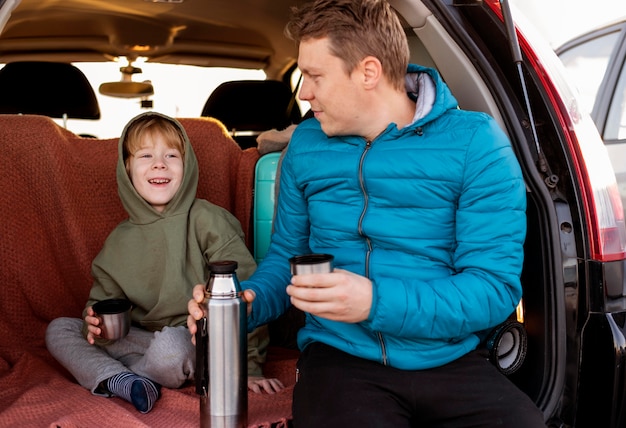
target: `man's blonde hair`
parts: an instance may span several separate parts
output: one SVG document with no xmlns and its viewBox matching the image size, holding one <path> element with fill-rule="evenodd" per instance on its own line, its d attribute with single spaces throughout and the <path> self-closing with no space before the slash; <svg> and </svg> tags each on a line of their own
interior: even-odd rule
<svg viewBox="0 0 626 428">
<path fill-rule="evenodd" d="M 303 40 L 328 37 L 332 54 L 344 61 L 346 72 L 351 73 L 362 59 L 368 56 L 373 56 L 381 62 L 383 73 L 396 89 L 404 89 L 404 81 L 409 61 L 409 51 L 407 39 L 399 19 L 386 0 L 317 0 L 298 8 L 292 8 L 292 18 L 285 28 L 285 35 L 299 44 Z"/>
<path fill-rule="evenodd" d="M 165 142 L 169 148 L 178 149 L 184 162 L 185 150 L 184 137 L 179 127 L 171 121 L 161 116 L 154 116 L 145 116 L 138 119 L 128 126 L 123 146 L 123 155 L 127 173 L 129 169 L 129 158 L 139 150 L 145 137 L 149 137 L 159 134 L 163 136 Z"/>
</svg>

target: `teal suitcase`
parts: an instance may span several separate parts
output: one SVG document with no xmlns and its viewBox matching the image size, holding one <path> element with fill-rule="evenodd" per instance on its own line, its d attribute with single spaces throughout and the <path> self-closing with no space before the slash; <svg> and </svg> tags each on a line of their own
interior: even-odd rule
<svg viewBox="0 0 626 428">
<path fill-rule="evenodd" d="M 253 229 L 254 245 L 254 256 L 257 263 L 261 262 L 266 254 L 270 243 L 271 237 L 275 205 L 275 186 L 278 164 L 282 152 L 274 152 L 262 156 L 257 163 L 255 170 L 254 195 Z"/>
</svg>

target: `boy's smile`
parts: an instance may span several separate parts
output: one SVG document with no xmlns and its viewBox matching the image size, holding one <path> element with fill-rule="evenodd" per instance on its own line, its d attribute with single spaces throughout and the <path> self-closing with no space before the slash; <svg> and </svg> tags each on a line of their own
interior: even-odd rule
<svg viewBox="0 0 626 428">
<path fill-rule="evenodd" d="M 129 174 L 132 183 L 139 195 L 155 208 L 158 212 L 162 212 L 174 196 L 180 187 L 183 176 L 183 160 L 180 151 L 168 146 L 161 135 L 147 135 L 144 139 L 140 149 L 129 157 Z"/>
</svg>

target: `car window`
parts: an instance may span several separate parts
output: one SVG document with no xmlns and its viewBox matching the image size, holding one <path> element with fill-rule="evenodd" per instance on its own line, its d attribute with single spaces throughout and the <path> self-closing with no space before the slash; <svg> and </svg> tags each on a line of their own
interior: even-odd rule
<svg viewBox="0 0 626 428">
<path fill-rule="evenodd" d="M 291 75 L 290 83 L 292 90 L 295 89 L 298 96 L 300 91 L 303 76 L 299 68 L 296 68 Z M 305 115 L 310 109 L 310 102 L 301 100 L 297 95 L 296 101 L 303 115 Z"/>
<path fill-rule="evenodd" d="M 620 75 L 610 104 L 604 131 L 603 139 L 607 140 L 626 140 L 626 67 L 622 64 Z"/>
<path fill-rule="evenodd" d="M 592 111 L 595 99 L 604 76 L 612 53 L 616 46 L 619 36 L 619 32 L 611 32 L 585 41 L 559 54 L 559 56 L 565 67 L 572 81 L 577 87 L 580 93 L 580 99 L 582 107 L 588 112 Z"/>
<path fill-rule="evenodd" d="M 189 66 L 185 65 L 152 63 L 134 64 L 142 69 L 142 73 L 133 76 L 133 81 L 151 81 L 155 93 L 143 101 L 152 101 L 143 107 L 141 98 L 117 98 L 100 94 L 98 90 L 101 83 L 121 80 L 120 63 L 110 62 L 74 63 L 86 76 L 96 93 L 101 112 L 101 119 L 97 121 L 88 120 L 70 119 L 65 124 L 61 118 L 54 120 L 77 134 L 90 135 L 99 138 L 112 138 L 119 137 L 125 124 L 133 117 L 142 112 L 152 110 L 175 117 L 199 117 L 210 93 L 222 82 L 234 80 L 262 80 L 266 78 L 265 71 L 259 70 Z"/>
</svg>

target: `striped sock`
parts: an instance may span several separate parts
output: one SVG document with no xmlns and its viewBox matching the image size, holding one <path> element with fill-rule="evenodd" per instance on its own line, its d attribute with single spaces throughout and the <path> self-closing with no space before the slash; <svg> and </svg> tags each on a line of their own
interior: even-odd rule
<svg viewBox="0 0 626 428">
<path fill-rule="evenodd" d="M 132 403 L 136 409 L 142 413 L 148 413 L 152 408 L 160 395 L 160 385 L 148 379 L 130 372 L 125 372 L 116 375 L 108 379 L 106 384 L 109 391 L 115 395 Z"/>
</svg>

